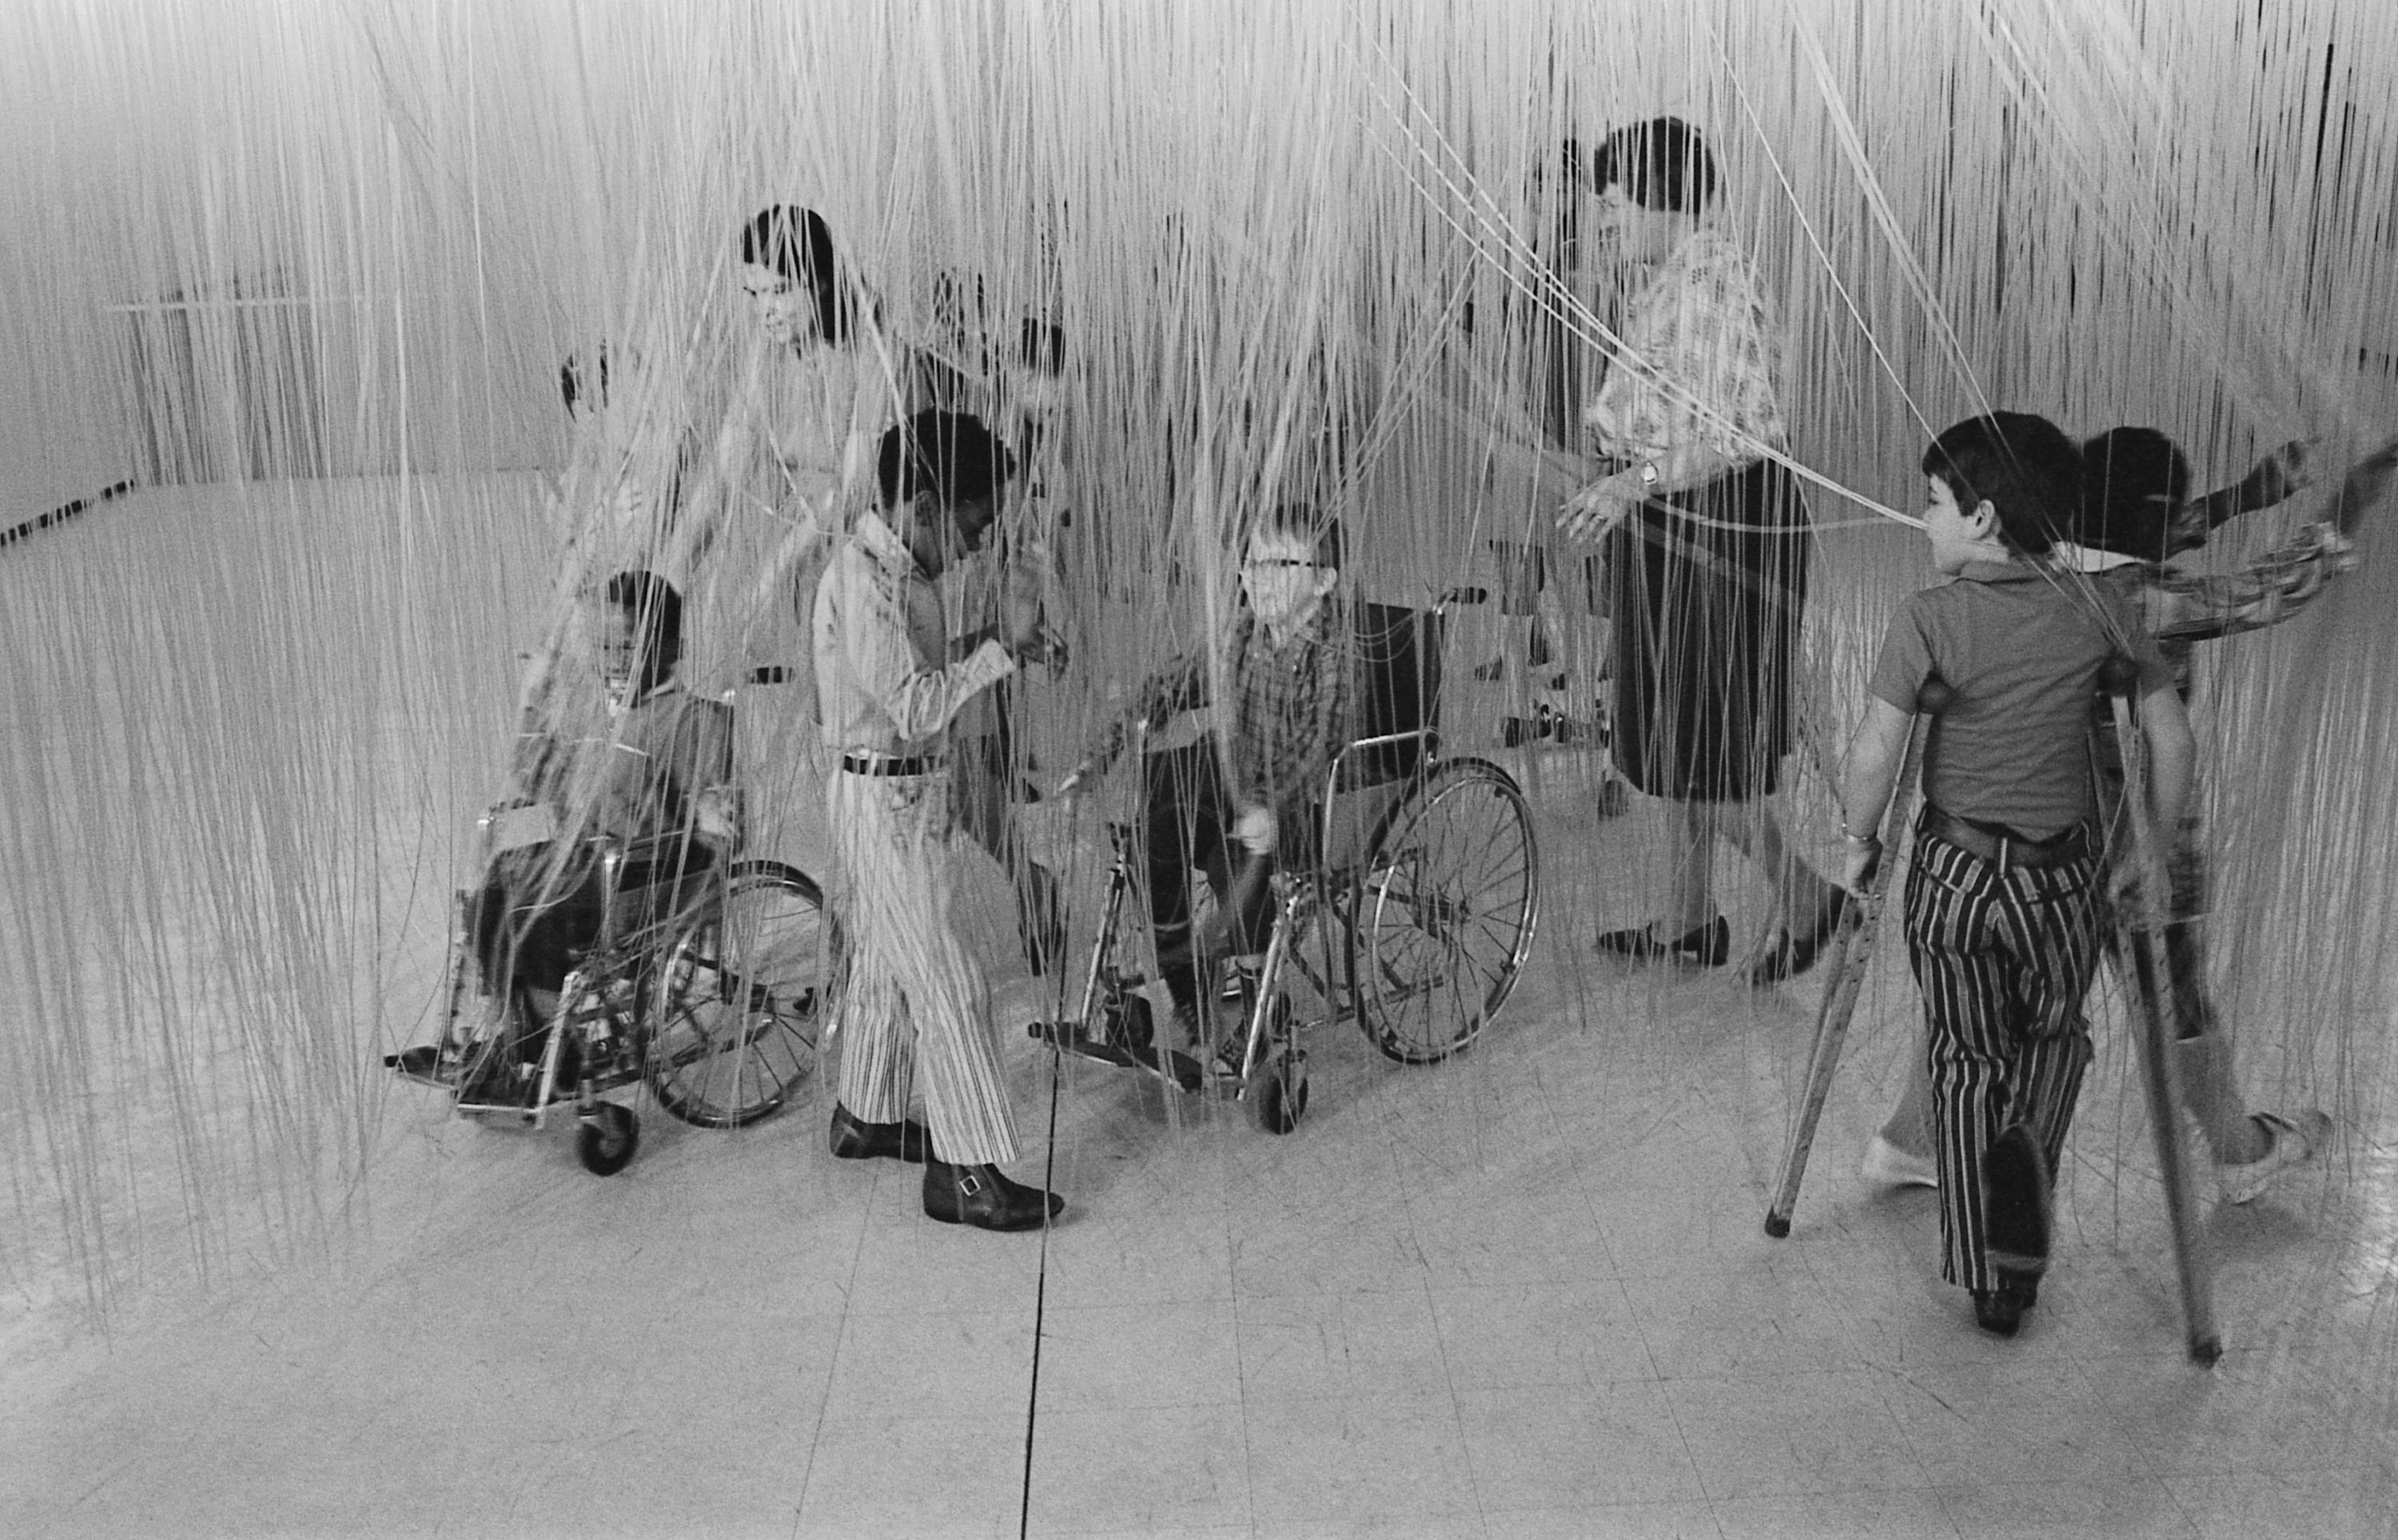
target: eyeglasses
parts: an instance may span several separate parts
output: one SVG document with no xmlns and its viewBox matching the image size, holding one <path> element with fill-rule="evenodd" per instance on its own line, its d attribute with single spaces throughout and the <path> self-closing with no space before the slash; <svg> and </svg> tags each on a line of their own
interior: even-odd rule
<svg viewBox="0 0 2398 1540">
<path fill-rule="evenodd" d="M 1321 566 L 1318 562 L 1307 559 L 1287 558 L 1249 558 L 1243 564 L 1247 570 L 1262 570 L 1313 569 Z"/>
</svg>

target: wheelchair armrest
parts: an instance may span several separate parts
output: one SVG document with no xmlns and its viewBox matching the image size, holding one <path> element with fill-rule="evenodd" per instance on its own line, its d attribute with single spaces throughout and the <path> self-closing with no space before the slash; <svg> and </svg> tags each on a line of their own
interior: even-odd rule
<svg viewBox="0 0 2398 1540">
<path fill-rule="evenodd" d="M 1419 772 L 1438 737 L 1436 729 L 1421 728 L 1352 741 L 1337 753 L 1327 772 L 1326 799 L 1339 791 L 1362 789 L 1408 778 Z M 1380 758 L 1394 761 L 1393 767 L 1375 774 L 1375 761 Z"/>
<path fill-rule="evenodd" d="M 488 854 L 494 857 L 511 850 L 535 847 L 555 841 L 559 832 L 557 811 L 548 802 L 534 800 L 515 800 L 495 805 L 478 820 L 478 828 L 483 837 Z"/>
</svg>

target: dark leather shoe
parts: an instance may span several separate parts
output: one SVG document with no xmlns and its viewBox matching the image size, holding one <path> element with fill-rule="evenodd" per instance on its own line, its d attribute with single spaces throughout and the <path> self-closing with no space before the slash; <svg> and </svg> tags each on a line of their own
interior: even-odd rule
<svg viewBox="0 0 2398 1540">
<path fill-rule="evenodd" d="M 2043 1151 L 2029 1129 L 2019 1121 L 2003 1127 L 1983 1156 L 1986 1254 L 1998 1271 L 2002 1287 L 2038 1277 L 2045 1270 L 2051 1248 L 2052 1222 L 2050 1178 Z"/>
<path fill-rule="evenodd" d="M 438 1045 L 417 1045 L 385 1057 L 384 1064 L 403 1077 L 437 1084 L 445 1083 L 449 1077 L 442 1060 L 442 1049 Z"/>
<path fill-rule="evenodd" d="M 1846 891 L 1835 888 L 1831 900 L 1821 909 L 1812 929 L 1795 935 L 1785 931 L 1779 938 L 1778 944 L 1765 954 L 1753 971 L 1751 983 L 1768 986 L 1809 971 L 1837 934 L 1852 900 Z"/>
<path fill-rule="evenodd" d="M 832 1156 L 842 1159 L 893 1158 L 921 1164 L 929 1158 L 929 1134 L 923 1124 L 911 1118 L 899 1123 L 873 1123 L 861 1120 L 836 1101 L 831 1119 L 829 1143 Z"/>
<path fill-rule="evenodd" d="M 1017 1231 L 1036 1228 L 1063 1211 L 1064 1201 L 1059 1196 L 1011 1181 L 994 1165 L 956 1165 L 934 1158 L 927 1160 L 923 1183 L 923 1208 L 928 1217 L 943 1223 L 966 1225 L 992 1231 Z"/>
<path fill-rule="evenodd" d="M 1600 933 L 1596 939 L 1598 950 L 1644 960 L 1664 958 L 1711 967 L 1723 965 L 1730 953 L 1730 933 L 1727 919 L 1718 914 L 1714 919 L 1667 942 L 1656 939 L 1646 926 Z"/>
<path fill-rule="evenodd" d="M 2016 1334 L 2022 1324 L 2024 1306 L 2021 1295 L 2012 1289 L 2003 1286 L 1996 1290 L 1974 1290 L 1973 1293 L 1975 1321 L 1980 1328 L 1996 1335 L 2010 1338 Z"/>
</svg>

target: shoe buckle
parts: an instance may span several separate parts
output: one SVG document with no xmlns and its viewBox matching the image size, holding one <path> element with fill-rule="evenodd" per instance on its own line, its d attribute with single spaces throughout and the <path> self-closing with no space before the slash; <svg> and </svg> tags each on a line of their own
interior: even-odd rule
<svg viewBox="0 0 2398 1540">
<path fill-rule="evenodd" d="M 959 1174 L 957 1181 L 959 1191 L 968 1198 L 978 1197 L 983 1190 L 984 1185 L 978 1173 L 972 1172 L 966 1172 Z"/>
</svg>

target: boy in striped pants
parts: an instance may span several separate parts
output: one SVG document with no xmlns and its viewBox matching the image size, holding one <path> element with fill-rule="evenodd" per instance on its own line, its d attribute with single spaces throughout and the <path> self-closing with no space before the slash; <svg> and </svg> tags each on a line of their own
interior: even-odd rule
<svg viewBox="0 0 2398 1540">
<path fill-rule="evenodd" d="M 923 1161 L 923 1210 L 933 1219 L 998 1231 L 1039 1227 L 1063 1209 L 1057 1195 L 1011 1180 L 1000 1168 L 1018 1156 L 1018 1139 L 981 972 L 951 924 L 953 825 L 950 770 L 941 753 L 945 731 L 962 706 L 1025 664 L 1048 661 L 1035 603 L 1004 597 L 999 623 L 965 636 L 948 636 L 936 582 L 957 558 L 978 548 L 998 517 L 1013 459 L 975 417 L 928 411 L 882 435 L 877 466 L 881 508 L 865 514 L 818 583 L 814 617 L 814 657 L 825 740 L 840 757 L 825 791 L 841 877 L 838 909 L 847 933 L 849 974 L 838 1011 L 844 1040 L 829 1145 L 836 1158 Z M 929 1130 L 906 1117 L 921 1067 Z"/>
<path fill-rule="evenodd" d="M 2090 719 L 2104 668 L 2119 657 L 2136 664 L 2141 729 L 2149 746 L 2156 827 L 2175 827 L 2188 791 L 2194 744 L 2173 676 L 2135 611 L 2121 596 L 2047 559 L 2080 495 L 2080 452 L 2053 423 L 2028 414 L 1998 413 L 1952 425 L 1925 452 L 1926 530 L 1936 568 L 1951 581 L 1910 596 L 1893 621 L 1873 674 L 1866 717 L 1850 747 L 1841 790 L 1852 888 L 1880 857 L 1874 837 L 1906 753 L 1917 693 L 1936 676 L 1954 695 L 1931 730 L 1923 758 L 1924 806 L 1904 901 L 1910 958 L 1925 1001 L 1946 1280 L 1971 1289 L 1978 1325 L 2011 1337 L 2034 1302 L 2050 1249 L 2052 1184 L 2092 1049 L 2081 1005 L 2099 957 L 2108 917 L 2095 819 Z"/>
</svg>

